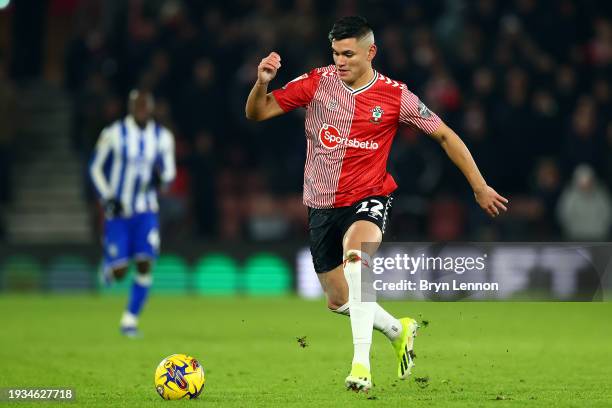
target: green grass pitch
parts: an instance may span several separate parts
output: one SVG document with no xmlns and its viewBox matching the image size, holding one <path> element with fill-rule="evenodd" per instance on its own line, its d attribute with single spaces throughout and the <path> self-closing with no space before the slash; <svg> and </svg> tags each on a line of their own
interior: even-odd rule
<svg viewBox="0 0 612 408">
<path fill-rule="evenodd" d="M 141 322 L 144 338 L 136 340 L 123 339 L 118 333 L 117 323 L 125 302 L 125 298 L 110 296 L 0 296 L 2 316 L 0 352 L 0 387 L 74 387 L 77 402 L 66 406 L 175 406 L 184 404 L 207 407 L 228 406 L 263 407 L 340 406 L 395 407 L 406 406 L 453 407 L 612 407 L 612 303 L 479 303 L 389 302 L 384 305 L 397 316 L 410 315 L 430 323 L 420 330 L 415 349 L 417 356 L 413 377 L 404 381 L 395 379 L 396 367 L 391 346 L 381 333 L 374 333 L 372 370 L 375 387 L 368 395 L 357 394 L 344 390 L 343 381 L 350 367 L 352 351 L 349 319 L 327 312 L 323 301 L 308 301 L 295 298 L 250 298 L 152 297 Z M 207 382 L 200 400 L 171 402 L 160 400 L 153 387 L 154 368 L 162 358 L 172 353 L 188 353 L 198 358 L 206 369 Z M 58 406 L 58 402 L 10 404 L 14 406 Z M 307 347 L 301 347 L 297 339 L 304 336 Z"/>
</svg>

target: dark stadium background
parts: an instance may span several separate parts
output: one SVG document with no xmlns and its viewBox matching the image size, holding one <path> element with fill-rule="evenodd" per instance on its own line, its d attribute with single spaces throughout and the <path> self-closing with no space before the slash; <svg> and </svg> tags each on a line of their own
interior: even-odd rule
<svg viewBox="0 0 612 408">
<path fill-rule="evenodd" d="M 126 95 L 133 87 L 151 88 L 157 99 L 156 118 L 175 132 L 178 179 L 162 200 L 162 256 L 157 272 L 160 290 L 180 292 L 218 285 L 220 293 L 249 292 L 283 293 L 297 286 L 298 253 L 307 245 L 306 211 L 301 202 L 304 155 L 303 114 L 298 111 L 264 123 L 247 122 L 243 107 L 260 59 L 274 49 L 280 53 L 283 65 L 272 85 L 276 88 L 313 67 L 332 63 L 326 34 L 337 17 L 350 14 L 364 14 L 374 27 L 379 50 L 374 68 L 408 85 L 464 139 L 489 184 L 512 201 L 508 213 L 495 220 L 487 219 L 474 201 L 468 184 L 435 143 L 407 128 L 398 132 L 388 166 L 399 184 L 387 241 L 569 241 L 574 242 L 609 241 L 612 224 L 612 75 L 612 8 L 607 1 L 480 0 L 476 1 L 321 1 L 65 0 L 3 0 L 0 11 L 0 289 L 6 291 L 97 290 L 96 270 L 100 257 L 100 212 L 87 177 L 87 164 L 101 128 L 125 114 Z M 209 282 L 208 271 L 227 277 Z"/>
</svg>

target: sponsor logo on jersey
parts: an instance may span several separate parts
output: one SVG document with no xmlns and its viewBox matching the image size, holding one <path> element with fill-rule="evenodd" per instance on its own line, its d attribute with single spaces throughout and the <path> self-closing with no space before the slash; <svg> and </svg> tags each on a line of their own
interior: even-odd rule
<svg viewBox="0 0 612 408">
<path fill-rule="evenodd" d="M 380 106 L 375 106 L 375 107 L 371 109 L 372 115 L 371 119 L 370 117 L 370 122 L 375 124 L 379 124 L 381 122 L 384 111 Z"/>
<path fill-rule="evenodd" d="M 335 111 L 337 111 L 339 106 L 338 102 L 334 99 L 330 99 L 326 106 L 328 110 Z"/>
<path fill-rule="evenodd" d="M 360 141 L 354 138 L 350 139 L 341 135 L 337 128 L 332 125 L 324 124 L 319 131 L 319 139 L 324 147 L 331 150 L 336 148 L 337 146 L 342 145 L 348 147 L 371 150 L 375 150 L 379 147 L 378 143 L 369 141 Z"/>
</svg>

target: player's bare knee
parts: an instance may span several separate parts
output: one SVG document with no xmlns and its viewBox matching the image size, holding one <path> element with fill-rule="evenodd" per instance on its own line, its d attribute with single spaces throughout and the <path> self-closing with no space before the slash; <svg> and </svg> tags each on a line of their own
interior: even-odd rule
<svg viewBox="0 0 612 408">
<path fill-rule="evenodd" d="M 148 274 L 151 270 L 151 262 L 147 260 L 148 261 L 138 261 L 136 264 L 138 273 L 141 274 Z"/>
<path fill-rule="evenodd" d="M 113 269 L 113 274 L 116 280 L 121 280 L 126 276 L 128 269 L 128 267 L 127 266 L 122 266 Z"/>
</svg>

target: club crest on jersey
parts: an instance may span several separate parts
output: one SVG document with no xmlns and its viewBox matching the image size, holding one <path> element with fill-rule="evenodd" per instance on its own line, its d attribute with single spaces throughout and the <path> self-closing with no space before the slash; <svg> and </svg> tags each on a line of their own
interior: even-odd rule
<svg viewBox="0 0 612 408">
<path fill-rule="evenodd" d="M 383 109 L 379 106 L 375 106 L 371 111 L 372 113 L 372 117 L 370 118 L 370 122 L 375 124 L 379 124 L 381 122 L 383 113 L 384 113 Z"/>
<path fill-rule="evenodd" d="M 369 141 L 360 141 L 354 138 L 350 139 L 341 135 L 338 129 L 332 125 L 324 123 L 319 132 L 319 139 L 322 145 L 327 149 L 332 150 L 341 145 L 348 147 L 371 150 L 375 150 L 379 147 L 378 143 Z"/>
</svg>

